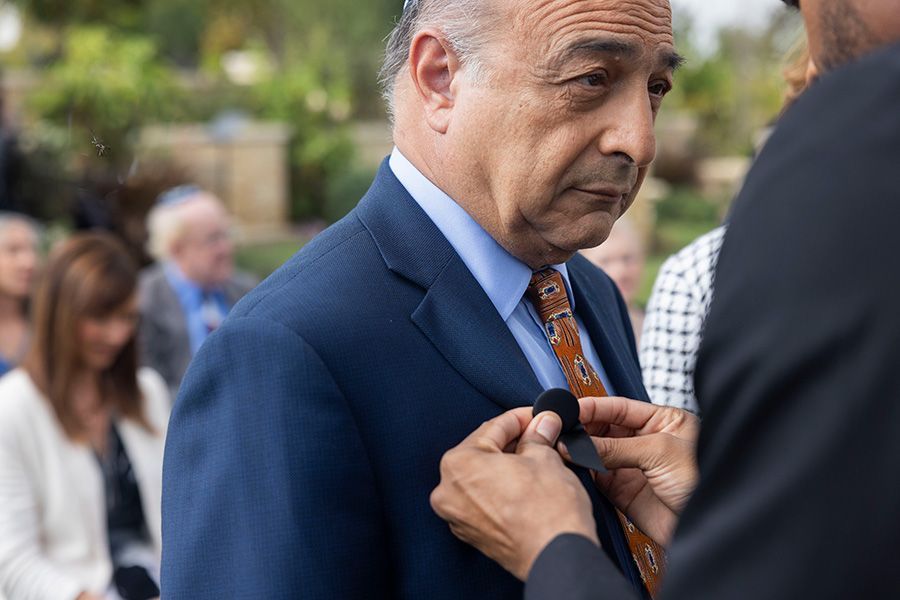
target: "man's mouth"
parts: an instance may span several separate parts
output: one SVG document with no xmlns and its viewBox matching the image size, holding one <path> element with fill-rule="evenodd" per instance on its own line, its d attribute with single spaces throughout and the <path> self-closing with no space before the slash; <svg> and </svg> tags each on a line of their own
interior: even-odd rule
<svg viewBox="0 0 900 600">
<path fill-rule="evenodd" d="M 595 188 L 589 187 L 572 187 L 573 190 L 595 197 L 598 200 L 606 202 L 618 202 L 623 201 L 630 191 L 614 187 L 599 187 Z"/>
</svg>

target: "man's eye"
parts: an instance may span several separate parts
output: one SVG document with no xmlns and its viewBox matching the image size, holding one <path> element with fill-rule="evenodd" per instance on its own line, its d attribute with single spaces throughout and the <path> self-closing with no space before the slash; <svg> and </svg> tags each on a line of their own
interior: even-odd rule
<svg viewBox="0 0 900 600">
<path fill-rule="evenodd" d="M 671 90 L 671 86 L 666 82 L 661 82 L 652 83 L 648 88 L 650 94 L 656 97 L 660 98 L 664 96 Z"/>
<path fill-rule="evenodd" d="M 607 76 L 605 72 L 596 72 L 581 77 L 577 79 L 578 82 L 588 87 L 599 87 L 605 85 L 607 81 Z"/>
</svg>

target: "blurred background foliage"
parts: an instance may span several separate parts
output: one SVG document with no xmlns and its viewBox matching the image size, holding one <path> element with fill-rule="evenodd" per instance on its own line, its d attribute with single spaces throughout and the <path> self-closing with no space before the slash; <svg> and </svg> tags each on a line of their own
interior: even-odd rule
<svg viewBox="0 0 900 600">
<path fill-rule="evenodd" d="M 255 119 L 287 122 L 292 133 L 289 151 L 291 218 L 296 222 L 332 222 L 350 210 L 365 190 L 372 176 L 371 167 L 359 162 L 352 132 L 355 123 L 385 119 L 376 79 L 385 38 L 398 15 L 403 0 L 109 0 L 19 0 L 14 3 L 23 21 L 21 40 L 14 47 L 0 52 L 2 75 L 25 70 L 41 80 L 26 100 L 26 121 L 18 134 L 27 167 L 21 193 L 32 211 L 48 219 L 67 218 L 80 195 L 137 194 L 147 206 L 156 190 L 179 178 L 160 169 L 158 180 L 133 182 L 135 146 L 141 127 L 157 123 L 213 122 L 217 116 L 237 111 Z M 687 166 L 659 164 L 656 175 L 668 181 L 670 190 L 657 205 L 657 226 L 651 245 L 651 265 L 720 222 L 730 194 L 711 194 L 697 186 L 695 164 L 706 157 L 752 155 L 756 133 L 779 114 L 783 96 L 781 70 L 785 53 L 798 36 L 798 19 L 785 11 L 776 11 L 765 27 L 721 29 L 715 49 L 698 46 L 690 17 L 675 12 L 678 50 L 688 58 L 660 116 L 660 130 L 689 116 L 696 129 L 686 146 Z M 271 247 L 242 255 L 262 275 L 295 246 L 280 240 Z"/>
<path fill-rule="evenodd" d="M 799 37 L 799 20 L 796 14 L 778 11 L 774 13 L 768 25 L 762 29 L 724 28 L 719 31 L 716 52 L 701 52 L 697 45 L 693 22 L 687 15 L 675 13 L 676 42 L 679 52 L 687 58 L 684 68 L 677 74 L 676 87 L 666 101 L 666 110 L 690 111 L 699 118 L 698 153 L 703 156 L 752 153 L 754 136 L 760 127 L 774 120 L 782 106 L 785 88 L 781 72 L 784 67 L 787 54 Z"/>
<path fill-rule="evenodd" d="M 23 39 L 14 50 L 0 55 L 0 69 L 39 69 L 41 83 L 28 100 L 30 151 L 44 155 L 43 172 L 49 178 L 50 157 L 57 159 L 53 179 L 75 178 L 86 169 L 113 168 L 119 178 L 132 160 L 136 133 L 147 123 L 209 122 L 224 111 L 240 111 L 257 119 L 285 121 L 293 132 L 290 149 L 291 209 L 293 219 L 336 218 L 348 209 L 348 201 L 335 195 L 360 186 L 347 127 L 352 119 L 376 118 L 384 114 L 375 76 L 381 59 L 382 41 L 390 27 L 399 3 L 387 0 L 314 2 L 299 0 L 24 0 L 16 3 L 24 20 Z M 107 148 L 102 157 L 96 156 L 94 139 Z"/>
</svg>

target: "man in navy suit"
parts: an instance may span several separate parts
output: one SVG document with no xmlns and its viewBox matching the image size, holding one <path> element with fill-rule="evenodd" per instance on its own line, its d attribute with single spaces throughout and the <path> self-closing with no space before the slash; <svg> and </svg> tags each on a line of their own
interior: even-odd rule
<svg viewBox="0 0 900 600">
<path fill-rule="evenodd" d="M 900 511 L 900 371 L 896 353 L 900 330 L 900 272 L 889 258 L 900 256 L 898 172 L 900 161 L 900 12 L 896 0 L 785 0 L 802 11 L 819 79 L 784 115 L 754 165 L 735 204 L 716 272 L 714 297 L 700 351 L 695 381 L 703 428 L 685 411 L 622 399 L 584 398 L 581 416 L 611 472 L 597 479 L 612 499 L 661 544 L 671 539 L 669 572 L 662 591 L 667 600 L 758 600 L 896 598 L 900 587 Z M 593 530 L 552 523 L 555 515 L 584 513 L 591 504 L 585 494 L 570 494 L 572 476 L 550 444 L 561 427 L 558 419 L 511 411 L 480 427 L 442 461 L 444 477 L 432 500 L 456 533 L 527 580 L 525 600 L 632 600 L 637 597 L 593 541 Z M 556 419 L 555 429 L 540 431 L 545 419 Z M 516 453 L 500 451 L 516 440 Z M 528 485 L 529 494 L 515 494 L 517 488 Z"/>
<path fill-rule="evenodd" d="M 481 423 L 515 407 L 528 406 L 543 389 L 566 386 L 566 378 L 526 291 L 535 271 L 553 268 L 564 284 L 587 361 L 609 392 L 645 400 L 627 309 L 610 279 L 574 253 L 601 243 L 635 197 L 655 151 L 654 118 L 680 59 L 673 50 L 669 6 L 666 0 L 554 2 L 535 0 L 423 0 L 409 2 L 389 42 L 383 76 L 392 116 L 396 148 L 355 210 L 313 241 L 246 298 L 206 342 L 188 372 L 173 412 L 167 443 L 164 479 L 162 592 L 167 598 L 426 598 L 438 600 L 521 598 L 523 584 L 477 551 L 456 539 L 428 505 L 442 455 Z M 583 472 L 578 472 L 593 501 L 593 514 L 571 516 L 573 529 L 596 521 L 596 539 L 634 588 L 644 593 L 617 516 Z"/>
</svg>

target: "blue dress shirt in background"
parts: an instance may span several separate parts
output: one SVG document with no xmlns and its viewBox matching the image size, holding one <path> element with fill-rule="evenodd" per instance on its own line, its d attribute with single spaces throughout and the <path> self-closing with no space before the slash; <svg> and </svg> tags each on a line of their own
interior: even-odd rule
<svg viewBox="0 0 900 600">
<path fill-rule="evenodd" d="M 175 263 L 166 263 L 165 268 L 166 278 L 172 287 L 181 306 L 185 317 L 191 346 L 191 352 L 193 356 L 211 332 L 215 327 L 211 327 L 209 311 L 211 306 L 212 311 L 218 313 L 218 324 L 223 320 L 230 310 L 224 291 L 219 289 L 208 291 L 203 290 L 199 285 L 187 279 Z"/>
</svg>

